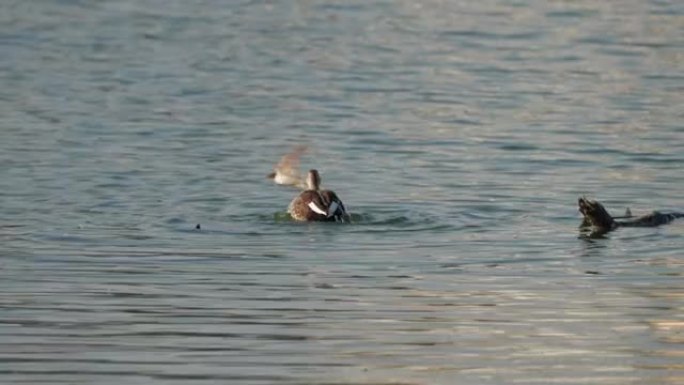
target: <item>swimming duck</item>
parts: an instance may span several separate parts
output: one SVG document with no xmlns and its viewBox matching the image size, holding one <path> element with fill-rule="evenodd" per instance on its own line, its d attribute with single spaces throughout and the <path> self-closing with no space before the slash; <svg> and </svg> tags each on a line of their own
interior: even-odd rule
<svg viewBox="0 0 684 385">
<path fill-rule="evenodd" d="M 343 203 L 333 191 L 329 190 L 320 190 L 320 183 L 321 179 L 317 170 L 313 169 L 308 172 L 306 180 L 306 185 L 307 189 L 293 199 L 288 208 L 288 212 L 294 220 L 303 221 L 325 221 L 348 222 L 349 218 Z"/>
<path fill-rule="evenodd" d="M 307 151 L 307 146 L 303 145 L 298 145 L 291 152 L 283 156 L 275 167 L 273 172 L 272 172 L 266 176 L 271 179 L 277 184 L 293 186 L 302 189 L 302 190 L 307 189 L 307 183 L 301 176 L 299 169 L 300 160 L 299 159 L 303 153 Z"/>
</svg>

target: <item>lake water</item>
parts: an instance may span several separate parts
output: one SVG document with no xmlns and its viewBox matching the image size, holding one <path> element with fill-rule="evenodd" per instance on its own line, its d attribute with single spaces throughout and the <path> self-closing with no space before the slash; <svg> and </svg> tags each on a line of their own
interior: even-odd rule
<svg viewBox="0 0 684 385">
<path fill-rule="evenodd" d="M 4 0 L 0 5 L 0 382 L 8 384 L 405 384 L 683 384 L 684 376 L 684 219 L 659 228 L 620 229 L 600 239 L 580 238 L 577 198 L 584 194 L 602 201 L 613 213 L 684 209 L 684 4 L 679 1 L 656 0 L 598 1 L 358 1 Z M 357 219 L 351 224 L 300 224 L 281 219 L 295 190 L 273 184 L 264 177 L 283 154 L 299 143 L 311 146 L 301 166 L 320 169 L 324 185 L 335 190 Z"/>
</svg>

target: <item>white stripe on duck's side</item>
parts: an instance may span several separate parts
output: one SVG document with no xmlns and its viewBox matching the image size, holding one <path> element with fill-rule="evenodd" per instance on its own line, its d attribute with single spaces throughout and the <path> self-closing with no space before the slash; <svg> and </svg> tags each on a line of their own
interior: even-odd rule
<svg viewBox="0 0 684 385">
<path fill-rule="evenodd" d="M 323 215 L 327 215 L 325 216 L 330 217 L 330 214 L 329 214 L 324 210 L 321 208 L 317 206 L 315 202 L 312 201 L 308 203 L 308 207 L 313 211 L 317 213 Z"/>
</svg>

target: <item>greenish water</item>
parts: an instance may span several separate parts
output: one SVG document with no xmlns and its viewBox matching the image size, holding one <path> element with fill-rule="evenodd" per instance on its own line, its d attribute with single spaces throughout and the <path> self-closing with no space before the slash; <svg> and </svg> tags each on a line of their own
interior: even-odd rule
<svg viewBox="0 0 684 385">
<path fill-rule="evenodd" d="M 361 2 L 291 1 L 9 1 L 0 8 L 0 383 L 130 384 L 678 384 L 684 382 L 684 256 L 683 220 L 658 228 L 622 228 L 601 239 L 580 239 L 576 198 L 583 194 L 603 201 L 614 214 L 684 209 L 684 106 L 683 5 L 674 1 Z M 352 224 L 301 224 L 284 220 L 283 213 L 296 191 L 272 184 L 265 177 L 283 153 L 301 142 L 310 146 L 302 167 L 320 169 L 325 187 L 335 190 L 355 217 Z"/>
</svg>

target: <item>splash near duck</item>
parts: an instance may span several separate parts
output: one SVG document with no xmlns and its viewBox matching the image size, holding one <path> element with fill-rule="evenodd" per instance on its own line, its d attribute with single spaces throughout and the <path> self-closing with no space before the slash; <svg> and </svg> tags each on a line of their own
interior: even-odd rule
<svg viewBox="0 0 684 385">
<path fill-rule="evenodd" d="M 308 147 L 304 145 L 298 145 L 290 152 L 283 156 L 274 168 L 272 172 L 267 175 L 267 178 L 272 179 L 276 184 L 296 187 L 300 189 L 307 189 L 306 181 L 302 177 L 299 169 L 301 156 L 308 150 Z"/>
<path fill-rule="evenodd" d="M 628 209 L 626 217 L 612 217 L 600 202 L 583 197 L 580 197 L 578 201 L 579 210 L 583 217 L 583 221 L 580 228 L 591 228 L 594 233 L 599 234 L 603 234 L 614 230 L 620 227 L 654 227 L 666 224 L 678 218 L 684 218 L 684 213 L 662 213 L 657 211 L 638 217 L 633 218 Z"/>
</svg>

